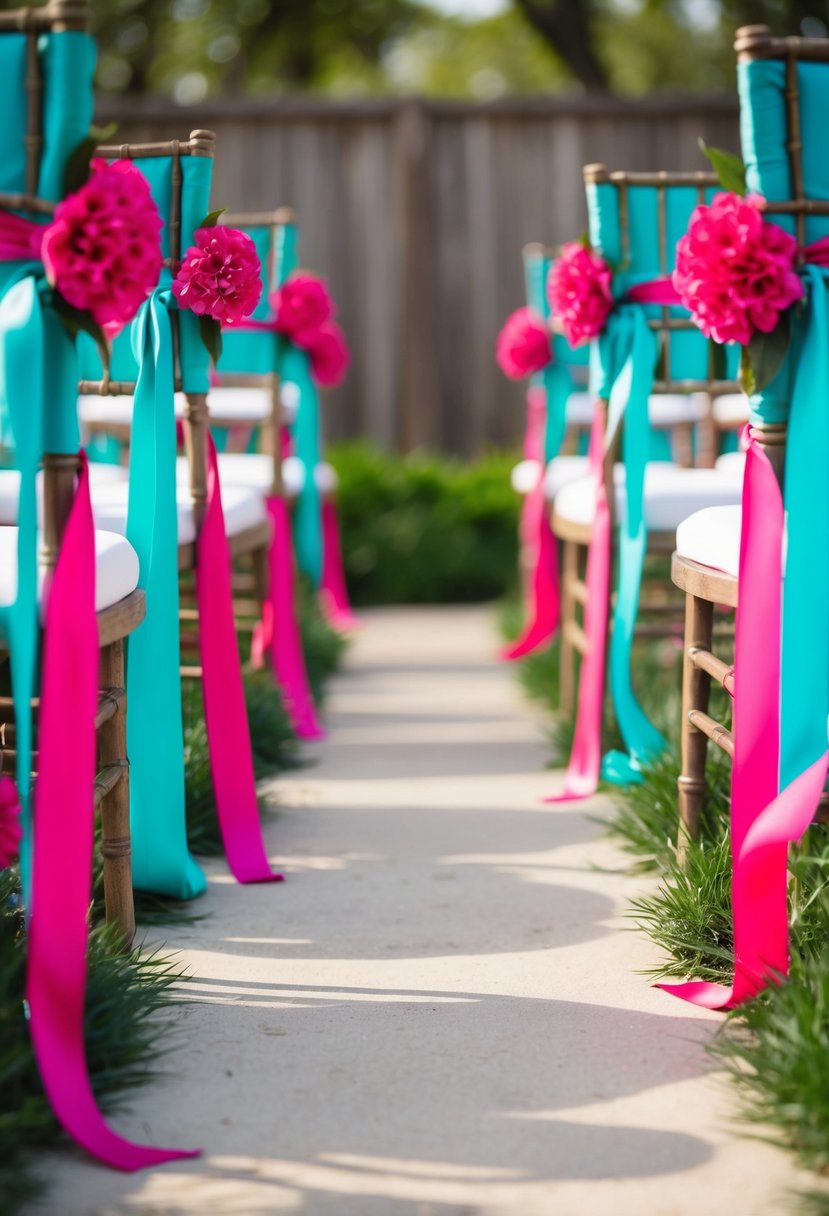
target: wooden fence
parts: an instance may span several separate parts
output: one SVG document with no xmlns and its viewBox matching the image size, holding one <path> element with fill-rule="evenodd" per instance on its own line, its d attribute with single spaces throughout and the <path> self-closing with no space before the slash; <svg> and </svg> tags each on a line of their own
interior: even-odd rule
<svg viewBox="0 0 829 1216">
<path fill-rule="evenodd" d="M 706 167 L 696 144 L 700 136 L 716 146 L 738 148 L 737 103 L 729 98 L 650 98 L 643 101 L 538 99 L 474 104 L 414 100 L 325 102 L 276 100 L 209 103 L 188 110 L 158 103 L 105 103 L 99 118 L 119 122 L 118 140 L 182 137 L 193 127 L 208 126 L 218 133 L 214 204 L 242 210 L 292 204 L 300 214 L 302 263 L 329 276 L 355 358 L 347 386 L 327 396 L 326 431 L 331 438 L 366 436 L 386 448 L 405 450 L 421 445 L 467 456 L 490 444 L 514 443 L 521 427 L 522 392 L 502 378 L 492 359 L 495 337 L 506 314 L 524 301 L 520 250 L 529 241 L 555 243 L 575 237 L 585 226 L 581 167 L 597 160 L 612 168 L 685 170 Z"/>
</svg>

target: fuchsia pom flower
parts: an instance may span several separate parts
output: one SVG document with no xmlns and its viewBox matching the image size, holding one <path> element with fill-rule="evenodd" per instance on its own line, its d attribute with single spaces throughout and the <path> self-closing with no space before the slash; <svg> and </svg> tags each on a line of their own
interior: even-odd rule
<svg viewBox="0 0 829 1216">
<path fill-rule="evenodd" d="M 49 280 L 72 307 L 90 313 L 95 321 L 111 334 L 119 331 L 131 320 L 157 283 L 163 263 L 159 236 L 163 223 L 151 195 L 149 184 L 134 164 L 125 160 L 109 164 L 101 159 L 92 159 L 88 183 L 57 205 L 53 219 L 44 232 L 41 254 Z"/>
<path fill-rule="evenodd" d="M 295 344 L 307 349 L 313 337 L 324 323 L 334 317 L 335 309 L 325 281 L 319 277 L 305 272 L 298 272 L 291 275 L 271 297 L 270 301 L 276 320 L 275 327 L 277 331 L 291 338 Z"/>
<path fill-rule="evenodd" d="M 511 379 L 520 380 L 539 372 L 549 364 L 552 358 L 551 345 L 551 336 L 541 317 L 530 308 L 525 307 L 517 310 L 510 315 L 499 335 L 496 346 L 496 360 L 503 373 Z"/>
<path fill-rule="evenodd" d="M 715 195 L 710 205 L 700 204 L 692 214 L 688 230 L 677 245 L 677 264 L 671 280 L 681 299 L 704 334 L 720 343 L 736 343 L 747 345 L 756 331 L 768 333 L 775 329 L 781 312 L 803 296 L 803 285 L 795 270 L 796 240 L 777 225 L 763 219 L 764 200 L 758 196 L 740 197 L 732 193 L 723 192 Z"/>
<path fill-rule="evenodd" d="M 306 348 L 310 359 L 312 375 L 317 383 L 323 387 L 335 387 L 343 381 L 350 363 L 350 355 L 344 333 L 336 322 L 328 320 L 321 324 Z"/>
<path fill-rule="evenodd" d="M 255 245 L 248 235 L 237 229 L 218 225 L 197 229 L 194 234 L 195 244 L 188 249 L 171 289 L 180 307 L 188 309 L 198 316 L 210 317 L 224 326 L 233 326 L 252 314 L 259 302 L 262 292 L 261 269 Z"/>
<path fill-rule="evenodd" d="M 550 306 L 553 314 L 561 325 L 569 345 L 574 348 L 594 339 L 602 332 L 614 305 L 612 290 L 612 270 L 600 255 L 578 242 L 570 242 L 563 246 L 559 257 L 550 270 L 547 287 Z"/>
<path fill-rule="evenodd" d="M 20 804 L 17 786 L 11 777 L 2 774 L 0 778 L 0 870 L 6 868 L 14 862 L 18 856 L 22 833 L 20 822 Z"/>
</svg>

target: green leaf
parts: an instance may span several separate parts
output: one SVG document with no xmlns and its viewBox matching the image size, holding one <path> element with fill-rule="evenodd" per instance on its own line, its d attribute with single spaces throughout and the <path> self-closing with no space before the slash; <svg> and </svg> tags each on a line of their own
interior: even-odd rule
<svg viewBox="0 0 829 1216">
<path fill-rule="evenodd" d="M 101 128 L 93 126 L 86 137 L 80 142 L 71 154 L 67 162 L 63 180 L 64 195 L 75 193 L 85 185 L 90 176 L 90 163 L 100 145 L 112 139 L 117 131 L 117 124 L 113 123 Z"/>
<path fill-rule="evenodd" d="M 727 360 L 725 347 L 721 344 L 710 338 L 709 343 L 709 362 L 712 378 L 718 381 L 725 381 L 727 378 Z"/>
<path fill-rule="evenodd" d="M 752 364 L 749 347 L 742 347 L 741 351 L 739 371 L 738 379 L 743 392 L 748 396 L 753 395 L 756 391 L 756 383 L 754 370 Z"/>
<path fill-rule="evenodd" d="M 585 228 L 576 239 L 576 243 L 580 245 L 588 251 L 592 249 L 589 233 Z"/>
<path fill-rule="evenodd" d="M 53 306 L 64 327 L 71 337 L 75 338 L 81 332 L 88 334 L 96 343 L 104 372 L 108 373 L 110 365 L 110 347 L 109 342 L 102 328 L 93 318 L 90 313 L 79 309 L 68 303 L 58 291 L 54 288 L 53 297 Z"/>
<path fill-rule="evenodd" d="M 226 208 L 222 208 L 209 212 L 197 227 L 201 228 L 207 228 L 216 226 L 220 217 L 225 213 Z"/>
<path fill-rule="evenodd" d="M 708 146 L 701 137 L 698 146 L 711 164 L 723 189 L 744 197 L 747 191 L 745 166 L 741 158 L 724 150 Z"/>
<path fill-rule="evenodd" d="M 218 321 L 210 317 L 204 315 L 199 318 L 199 329 L 201 338 L 214 364 L 217 365 L 222 353 L 222 338 L 221 327 Z"/>
<path fill-rule="evenodd" d="M 760 392 L 769 385 L 778 373 L 783 363 L 791 341 L 791 318 L 787 311 L 781 317 L 775 329 L 770 333 L 755 332 L 747 348 L 754 379 L 754 392 Z"/>
</svg>

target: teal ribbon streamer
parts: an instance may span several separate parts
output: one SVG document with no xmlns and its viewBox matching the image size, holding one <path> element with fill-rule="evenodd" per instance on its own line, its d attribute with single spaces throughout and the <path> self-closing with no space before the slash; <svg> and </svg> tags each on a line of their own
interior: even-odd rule
<svg viewBox="0 0 829 1216">
<path fill-rule="evenodd" d="M 568 369 L 553 361 L 541 373 L 546 399 L 547 409 L 545 435 L 545 460 L 547 464 L 558 455 L 564 442 L 567 424 L 567 404 L 573 389 L 572 377 Z"/>
<path fill-rule="evenodd" d="M 33 739 L 30 706 L 37 684 L 39 642 L 36 478 L 43 452 L 77 452 L 79 444 L 76 406 L 77 360 L 75 345 L 50 306 L 51 291 L 45 281 L 40 263 L 28 263 L 17 266 L 3 285 L 0 313 L 0 391 L 4 443 L 15 450 L 15 464 L 20 473 L 18 520 L 18 577 L 16 601 L 0 610 L 0 632 L 9 645 L 16 728 L 16 776 L 21 802 L 21 870 L 24 902 L 30 906 L 32 816 L 31 781 Z"/>
<path fill-rule="evenodd" d="M 826 751 L 829 707 L 829 495 L 826 484 L 829 465 L 829 312 L 827 305 L 827 271 L 807 265 L 802 272 L 807 294 L 806 316 L 800 330 L 801 344 L 794 364 L 796 372 L 793 386 L 787 440 L 784 499 L 787 516 L 787 550 L 784 570 L 781 679 L 781 789 L 785 789 Z"/>
<path fill-rule="evenodd" d="M 133 881 L 136 888 L 180 899 L 191 899 L 206 890 L 206 877 L 188 851 L 186 835 L 179 639 L 179 605 L 173 345 L 169 311 L 174 305 L 169 289 L 156 289 L 133 322 L 131 336 L 138 367 L 131 439 L 127 537 L 140 557 L 140 585 L 146 593 L 147 617 L 128 640 L 127 684 Z"/>
<path fill-rule="evenodd" d="M 628 754 L 613 751 L 604 758 L 602 773 L 604 779 L 620 785 L 641 780 L 641 765 L 663 752 L 666 742 L 646 716 L 635 695 L 631 680 L 631 656 L 647 542 L 647 529 L 644 511 L 644 484 L 651 443 L 648 405 L 656 357 L 656 342 L 643 309 L 635 305 L 618 304 L 595 347 L 595 359 L 600 383 L 599 395 L 610 401 L 609 426 L 619 411 L 624 413 L 623 449 L 627 507 L 624 517 L 617 522 L 619 552 L 617 599 L 614 613 L 610 652 L 610 686 L 617 720 Z"/>
</svg>

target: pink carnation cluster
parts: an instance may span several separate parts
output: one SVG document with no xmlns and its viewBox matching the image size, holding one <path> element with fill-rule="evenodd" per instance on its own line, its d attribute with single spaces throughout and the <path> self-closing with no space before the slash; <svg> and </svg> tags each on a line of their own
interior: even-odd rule
<svg viewBox="0 0 829 1216">
<path fill-rule="evenodd" d="M 763 217 L 764 200 L 758 196 L 741 197 L 723 191 L 715 196 L 710 205 L 700 204 L 692 214 L 688 230 L 677 245 L 677 264 L 671 280 L 682 301 L 704 334 L 720 343 L 748 344 L 755 331 L 769 333 L 776 327 L 780 313 L 803 296 L 803 285 L 795 270 L 797 246 L 793 237 Z"/>
<path fill-rule="evenodd" d="M 550 333 L 541 317 L 532 309 L 524 307 L 512 313 L 499 334 L 496 345 L 496 360 L 503 373 L 511 379 L 520 380 L 539 372 L 550 363 L 552 355 Z"/>
<path fill-rule="evenodd" d="M 614 305 L 612 290 L 612 270 L 600 255 L 578 242 L 570 242 L 563 246 L 559 257 L 550 270 L 547 287 L 549 303 L 554 317 L 561 325 L 569 345 L 574 348 L 594 339 L 602 332 Z"/>
<path fill-rule="evenodd" d="M 325 281 L 317 276 L 303 272 L 296 272 L 272 296 L 270 301 L 275 317 L 274 327 L 295 345 L 308 352 L 313 378 L 320 386 L 333 387 L 342 382 L 351 361 L 345 334 L 334 319 L 336 310 Z"/>
<path fill-rule="evenodd" d="M 41 254 L 49 280 L 71 306 L 89 313 L 110 335 L 125 327 L 158 282 L 162 264 L 160 241 L 162 221 L 152 198 L 148 182 L 132 162 L 124 160 L 109 164 L 101 159 L 93 159 L 88 183 L 57 205 L 53 219 L 44 232 Z"/>
<path fill-rule="evenodd" d="M 198 229 L 194 233 L 195 244 L 188 249 L 172 286 L 173 293 L 180 307 L 188 309 L 198 316 L 211 318 L 225 326 L 237 325 L 252 314 L 259 302 L 262 292 L 261 269 L 255 245 L 249 236 L 238 229 L 217 225 Z"/>
<path fill-rule="evenodd" d="M 0 869 L 4 869 L 13 863 L 18 856 L 22 833 L 20 822 L 20 802 L 16 784 L 10 776 L 2 775 L 0 779 Z"/>
</svg>

